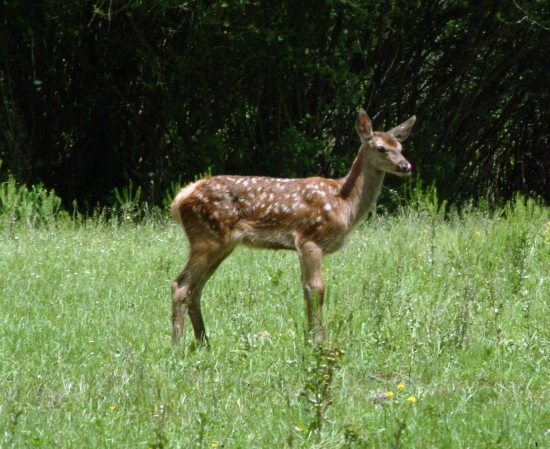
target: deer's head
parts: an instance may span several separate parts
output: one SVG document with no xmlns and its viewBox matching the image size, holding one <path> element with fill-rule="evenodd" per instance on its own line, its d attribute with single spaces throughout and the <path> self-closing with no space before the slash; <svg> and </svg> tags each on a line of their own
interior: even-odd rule
<svg viewBox="0 0 550 449">
<path fill-rule="evenodd" d="M 403 123 L 387 132 L 373 132 L 371 120 L 363 109 L 360 109 L 358 114 L 357 127 L 357 131 L 361 139 L 362 146 L 365 151 L 368 163 L 376 169 L 384 172 L 391 173 L 401 176 L 405 176 L 410 175 L 412 168 L 411 164 L 402 156 L 402 147 L 401 143 L 408 137 L 417 117 L 413 116 Z"/>
</svg>

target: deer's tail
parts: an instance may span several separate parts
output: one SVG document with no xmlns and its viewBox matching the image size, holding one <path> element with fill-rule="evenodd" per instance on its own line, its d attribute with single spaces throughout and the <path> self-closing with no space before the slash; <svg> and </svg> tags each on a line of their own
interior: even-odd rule
<svg viewBox="0 0 550 449">
<path fill-rule="evenodd" d="M 181 215 L 183 204 L 187 198 L 189 198 L 195 191 L 200 181 L 191 184 L 181 189 L 172 202 L 170 208 L 170 213 L 175 222 L 181 225 L 182 223 L 182 217 Z"/>
</svg>

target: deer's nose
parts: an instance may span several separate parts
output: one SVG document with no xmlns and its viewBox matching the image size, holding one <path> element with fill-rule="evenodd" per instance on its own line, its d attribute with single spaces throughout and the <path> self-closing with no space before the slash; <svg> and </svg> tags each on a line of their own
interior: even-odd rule
<svg viewBox="0 0 550 449">
<path fill-rule="evenodd" d="M 406 162 L 400 162 L 396 167 L 396 171 L 400 173 L 409 173 L 412 171 L 412 167 L 410 163 Z"/>
</svg>

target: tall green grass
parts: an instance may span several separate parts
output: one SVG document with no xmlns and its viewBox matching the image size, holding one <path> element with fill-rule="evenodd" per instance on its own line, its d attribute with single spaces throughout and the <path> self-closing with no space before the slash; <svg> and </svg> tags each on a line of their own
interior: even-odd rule
<svg viewBox="0 0 550 449">
<path fill-rule="evenodd" d="M 3 208 L 0 235 L 0 447 L 141 447 L 264 448 L 271 447 L 346 448 L 497 448 L 550 447 L 550 349 L 549 312 L 550 220 L 547 208 L 521 198 L 499 211 L 444 211 L 433 192 L 415 199 L 413 205 L 392 216 L 373 216 L 352 235 L 346 248 L 325 260 L 327 345 L 316 347 L 307 342 L 298 260 L 294 253 L 238 249 L 220 268 L 203 293 L 203 310 L 212 350 L 195 349 L 188 320 L 183 345 L 170 347 L 170 283 L 183 267 L 187 252 L 183 232 L 164 218 L 137 221 L 131 217 L 49 220 L 38 226 L 26 220 L 8 219 Z"/>
</svg>

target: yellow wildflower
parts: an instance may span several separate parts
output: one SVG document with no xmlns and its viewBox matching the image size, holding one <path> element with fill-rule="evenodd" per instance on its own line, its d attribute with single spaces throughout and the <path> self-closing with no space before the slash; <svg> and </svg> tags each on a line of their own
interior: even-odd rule
<svg viewBox="0 0 550 449">
<path fill-rule="evenodd" d="M 401 383 L 397 386 L 397 390 L 400 392 L 403 392 L 405 388 L 405 385 Z"/>
<path fill-rule="evenodd" d="M 407 399 L 407 401 L 411 403 L 415 403 L 416 401 L 416 400 L 415 396 L 409 396 Z"/>
<path fill-rule="evenodd" d="M 392 397 L 393 399 L 394 393 L 392 391 L 388 391 L 387 393 L 386 391 L 386 396 L 391 399 Z"/>
</svg>

